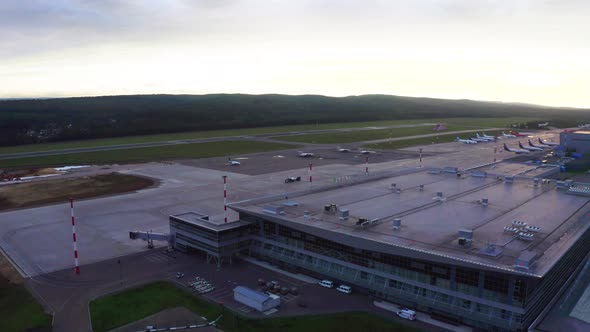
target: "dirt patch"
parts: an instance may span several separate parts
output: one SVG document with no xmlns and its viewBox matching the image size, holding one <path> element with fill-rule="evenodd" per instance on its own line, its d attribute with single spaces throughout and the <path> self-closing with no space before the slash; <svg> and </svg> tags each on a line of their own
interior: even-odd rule
<svg viewBox="0 0 590 332">
<path fill-rule="evenodd" d="M 24 283 L 24 279 L 22 277 L 2 253 L 0 253 L 0 288 L 7 287 L 11 284 L 21 285 Z"/>
<path fill-rule="evenodd" d="M 70 198 L 79 199 L 91 198 L 134 191 L 154 185 L 154 180 L 148 178 L 116 173 L 100 175 L 89 177 L 71 178 L 23 183 L 7 185 L 0 187 L 0 210 L 32 207 L 52 203 L 68 201 Z"/>
</svg>

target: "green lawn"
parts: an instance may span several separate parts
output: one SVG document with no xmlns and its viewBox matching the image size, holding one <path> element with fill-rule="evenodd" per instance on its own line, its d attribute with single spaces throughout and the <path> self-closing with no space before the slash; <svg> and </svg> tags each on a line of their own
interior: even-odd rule
<svg viewBox="0 0 590 332">
<path fill-rule="evenodd" d="M 492 127 L 504 127 L 512 123 L 526 122 L 528 120 L 534 120 L 531 118 L 441 118 L 437 119 L 420 119 L 389 121 L 379 121 L 301 125 L 223 130 L 192 132 L 122 137 L 98 139 L 24 145 L 9 147 L 0 147 L 0 154 L 54 150 L 74 148 L 117 145 L 150 142 L 202 138 L 263 134 L 268 134 L 295 131 L 350 128 L 426 123 L 446 123 L 447 125 L 460 126 L 464 128 L 475 127 L 479 128 Z"/>
<path fill-rule="evenodd" d="M 30 166 L 43 166 L 97 164 L 140 162 L 150 161 L 182 159 L 201 158 L 268 151 L 286 149 L 297 148 L 293 145 L 251 141 L 217 141 L 219 142 L 196 143 L 154 147 L 79 153 L 49 156 L 34 157 L 0 160 L 0 167 L 5 168 L 12 168 Z"/>
<path fill-rule="evenodd" d="M 51 326 L 51 316 L 45 313 L 40 305 L 36 301 L 24 286 L 19 286 L 10 284 L 4 280 L 0 280 L 0 331 L 5 332 L 20 332 L 35 328 L 47 328 Z"/>
<path fill-rule="evenodd" d="M 468 138 L 470 136 L 475 136 L 476 132 L 481 134 L 481 131 L 465 133 L 458 135 L 454 134 L 446 135 L 440 135 L 437 137 L 428 137 L 393 141 L 381 143 L 368 144 L 364 145 L 364 148 L 373 149 L 399 149 L 407 147 L 415 146 L 428 145 L 432 144 L 441 143 L 451 142 L 455 140 L 457 136 L 459 136 L 464 139 Z M 501 131 L 490 131 L 485 134 L 492 136 L 496 136 L 501 135 Z"/>
<path fill-rule="evenodd" d="M 183 306 L 194 312 L 211 320 L 223 313 L 223 317 L 218 324 L 221 330 L 228 332 L 235 331 L 248 331 L 255 332 L 276 331 L 289 332 L 308 331 L 332 331 L 336 332 L 349 331 L 386 331 L 411 332 L 419 330 L 390 321 L 369 313 L 358 312 L 324 315 L 313 315 L 294 317 L 253 319 L 238 315 L 228 310 L 223 310 L 220 305 L 209 303 L 167 282 L 158 282 L 149 285 L 100 298 L 90 303 L 90 311 L 93 330 L 97 332 L 107 331 L 112 329 L 138 320 L 168 308 Z"/>
</svg>

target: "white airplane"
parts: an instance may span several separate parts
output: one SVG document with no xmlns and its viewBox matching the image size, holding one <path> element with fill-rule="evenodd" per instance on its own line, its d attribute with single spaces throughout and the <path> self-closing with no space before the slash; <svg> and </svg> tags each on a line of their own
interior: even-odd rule
<svg viewBox="0 0 590 332">
<path fill-rule="evenodd" d="M 540 151 L 544 150 L 542 148 L 529 146 L 528 147 L 521 145 L 523 144 L 519 141 L 518 143 L 520 148 L 523 149 L 525 149 L 531 151 Z"/>
<path fill-rule="evenodd" d="M 240 162 L 238 161 L 231 160 L 227 162 L 226 165 L 229 166 L 239 166 L 240 164 Z"/>
<path fill-rule="evenodd" d="M 351 150 L 347 148 L 343 148 L 339 147 L 337 149 L 338 152 L 350 152 Z"/>
<path fill-rule="evenodd" d="M 542 149 L 549 148 L 550 148 L 550 146 L 545 144 L 536 144 L 538 145 L 533 144 L 531 140 L 529 138 L 528 142 L 529 146 L 533 147 L 544 148 Z"/>
<path fill-rule="evenodd" d="M 482 137 L 485 138 L 490 138 L 494 140 L 495 140 L 499 137 L 494 136 L 490 136 L 485 134 L 485 132 L 482 132 Z"/>
<path fill-rule="evenodd" d="M 539 122 L 538 127 L 543 128 L 541 127 L 545 127 L 549 125 L 549 122 L 544 122 L 546 123 L 540 123 Z"/>
<path fill-rule="evenodd" d="M 531 151 L 525 149 L 521 149 L 509 148 L 505 143 L 504 145 L 504 150 L 511 152 L 513 152 L 517 154 L 528 153 Z"/>
<path fill-rule="evenodd" d="M 538 140 L 540 144 L 542 144 L 547 145 L 551 147 L 552 146 L 558 146 L 561 144 L 552 142 L 544 141 L 539 137 Z"/>
<path fill-rule="evenodd" d="M 482 138 L 477 137 L 479 138 L 469 137 L 469 141 L 470 140 L 478 142 L 490 142 L 486 139 Z"/>
<path fill-rule="evenodd" d="M 502 131 L 502 136 L 505 138 L 516 138 L 516 136 L 511 134 L 507 134 L 503 132 Z"/>
<path fill-rule="evenodd" d="M 486 141 L 494 141 L 495 139 L 495 138 L 488 136 L 481 136 L 477 133 L 476 132 L 476 137 L 479 139 L 484 139 Z"/>
<path fill-rule="evenodd" d="M 466 144 L 476 144 L 479 142 L 469 139 L 461 139 L 461 138 L 457 136 L 455 141 L 458 142 Z"/>
<path fill-rule="evenodd" d="M 359 153 L 362 154 L 374 154 L 377 152 L 370 150 L 359 150 Z"/>
<path fill-rule="evenodd" d="M 311 157 L 315 156 L 314 155 L 313 153 L 303 152 L 299 152 L 298 157 L 306 158 Z"/>
</svg>

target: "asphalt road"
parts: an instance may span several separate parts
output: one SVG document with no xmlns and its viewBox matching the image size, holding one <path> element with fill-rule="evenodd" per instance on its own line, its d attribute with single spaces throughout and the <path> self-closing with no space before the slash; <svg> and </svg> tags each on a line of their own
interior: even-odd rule
<svg viewBox="0 0 590 332">
<path fill-rule="evenodd" d="M 312 134 L 347 132 L 387 129 L 426 126 L 435 125 L 428 123 L 421 123 L 423 124 L 398 125 L 375 127 L 344 128 L 336 129 L 314 130 L 277 133 L 270 133 L 254 135 L 229 136 L 176 140 L 140 143 L 113 145 L 92 147 L 88 147 L 65 149 L 41 151 L 4 154 L 0 154 L 0 160 L 5 159 L 9 159 L 44 156 L 69 154 L 76 153 L 105 151 L 138 148 L 164 146 L 183 144 L 200 143 L 234 140 L 255 139 L 264 139 L 272 137 Z M 302 143 L 282 141 L 281 143 L 298 145 Z"/>
</svg>

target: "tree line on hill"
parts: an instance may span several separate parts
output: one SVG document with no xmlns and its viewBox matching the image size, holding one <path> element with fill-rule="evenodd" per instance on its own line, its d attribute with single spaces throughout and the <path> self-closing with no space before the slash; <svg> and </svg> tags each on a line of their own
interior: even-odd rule
<svg viewBox="0 0 590 332">
<path fill-rule="evenodd" d="M 211 94 L 207 95 L 138 95 L 16 100 L 0 100 L 0 145 L 16 145 L 42 142 L 86 139 L 174 132 L 259 127 L 286 125 L 389 120 L 420 119 L 458 117 L 526 117 L 553 118 L 571 122 L 590 120 L 590 111 L 577 109 L 546 107 L 536 105 L 405 97 L 386 95 L 371 95 L 340 97 L 330 97 L 318 95 L 274 95 Z"/>
</svg>

